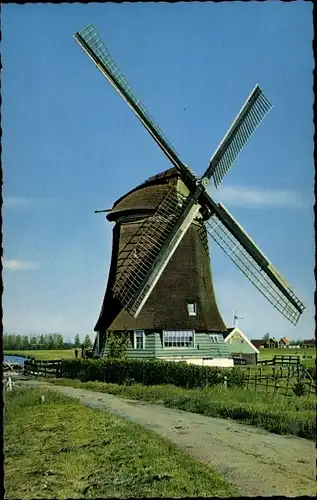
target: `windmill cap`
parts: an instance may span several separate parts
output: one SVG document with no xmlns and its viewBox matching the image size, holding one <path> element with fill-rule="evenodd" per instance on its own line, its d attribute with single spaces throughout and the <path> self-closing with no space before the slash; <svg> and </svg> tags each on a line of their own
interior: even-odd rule
<svg viewBox="0 0 317 500">
<path fill-rule="evenodd" d="M 107 217 L 108 221 L 115 221 L 120 216 L 127 214 L 131 215 L 133 213 L 143 215 L 153 213 L 163 198 L 168 192 L 171 186 L 176 184 L 178 178 L 180 178 L 180 174 L 177 169 L 174 167 L 151 177 L 141 184 L 121 197 L 116 201 Z"/>
</svg>

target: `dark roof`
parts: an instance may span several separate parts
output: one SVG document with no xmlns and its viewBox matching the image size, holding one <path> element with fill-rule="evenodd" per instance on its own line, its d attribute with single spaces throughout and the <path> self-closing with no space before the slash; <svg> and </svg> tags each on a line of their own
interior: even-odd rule
<svg viewBox="0 0 317 500">
<path fill-rule="evenodd" d="M 315 345 L 316 343 L 316 339 L 310 339 L 306 340 L 303 340 L 304 345 Z"/>
<path fill-rule="evenodd" d="M 228 329 L 224 332 L 222 332 L 222 334 L 224 338 L 224 339 L 228 337 L 227 336 L 236 328 L 234 327 L 230 328 L 226 328 Z"/>
<path fill-rule="evenodd" d="M 256 347 L 258 347 L 266 344 L 266 341 L 262 339 L 253 339 L 255 340 L 250 340 L 251 343 Z"/>
<path fill-rule="evenodd" d="M 107 217 L 108 221 L 114 221 L 118 219 L 118 217 L 133 213 L 140 213 L 140 214 L 153 212 L 169 190 L 172 185 L 176 185 L 177 179 L 180 178 L 180 174 L 176 168 L 172 168 L 164 172 L 151 177 L 146 181 L 123 196 L 116 201 Z"/>
<path fill-rule="evenodd" d="M 94 331 L 148 329 L 192 329 L 204 331 L 226 331 L 226 327 L 219 313 L 214 294 L 209 257 L 204 246 L 206 237 L 205 228 L 193 223 L 183 238 L 156 285 L 137 318 L 133 318 L 119 303 L 112 293 L 112 289 L 116 279 L 116 270 L 118 254 L 126 245 L 135 234 L 139 223 L 124 222 L 126 214 L 131 214 L 131 210 L 137 215 L 140 210 L 156 209 L 157 203 L 173 185 L 176 190 L 176 182 L 178 174 L 175 168 L 150 179 L 114 204 L 114 208 L 111 213 L 116 222 L 113 232 L 113 239 L 112 256 L 107 287 L 99 319 Z M 189 316 L 187 312 L 187 301 L 195 301 L 197 305 L 197 316 Z M 158 181 L 157 185 L 152 183 Z"/>
</svg>

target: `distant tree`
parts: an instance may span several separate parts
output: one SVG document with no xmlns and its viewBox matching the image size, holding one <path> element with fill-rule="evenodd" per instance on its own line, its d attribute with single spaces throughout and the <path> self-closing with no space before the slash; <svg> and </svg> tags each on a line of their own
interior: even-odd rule
<svg viewBox="0 0 317 500">
<path fill-rule="evenodd" d="M 62 334 L 57 334 L 56 339 L 56 348 L 59 349 L 63 349 L 64 347 L 64 339 Z"/>
<path fill-rule="evenodd" d="M 38 342 L 38 348 L 41 349 L 45 349 L 45 343 L 46 345 L 45 338 L 45 337 L 42 333 L 39 337 Z"/>
<path fill-rule="evenodd" d="M 40 337 L 32 335 L 34 336 L 30 336 L 30 343 L 29 348 L 32 349 L 37 349 L 38 345 L 39 338 Z"/>
<path fill-rule="evenodd" d="M 28 350 L 30 346 L 28 335 L 24 335 L 22 338 L 21 346 L 23 350 Z"/>
<path fill-rule="evenodd" d="M 55 349 L 56 348 L 56 344 L 53 334 L 49 334 L 48 337 L 48 349 L 51 350 Z"/>
<path fill-rule="evenodd" d="M 64 342 L 64 348 L 67 349 L 73 349 L 75 346 L 73 342 Z"/>
<path fill-rule="evenodd" d="M 92 348 L 92 343 L 89 335 L 87 334 L 85 337 L 83 344 L 83 345 L 85 349 L 89 349 Z"/>
<path fill-rule="evenodd" d="M 6 332 L 3 336 L 3 348 L 7 350 L 8 350 L 12 349 L 14 345 L 13 341 L 12 334 L 6 334 Z"/>
<path fill-rule="evenodd" d="M 74 340 L 74 346 L 75 348 L 79 348 L 81 344 L 80 341 L 79 335 L 77 333 Z"/>
<path fill-rule="evenodd" d="M 263 340 L 267 342 L 270 340 L 270 335 L 271 334 L 267 333 L 263 336 Z"/>
<path fill-rule="evenodd" d="M 15 338 L 15 349 L 20 350 L 22 349 L 22 339 L 21 335 L 16 335 Z"/>
</svg>

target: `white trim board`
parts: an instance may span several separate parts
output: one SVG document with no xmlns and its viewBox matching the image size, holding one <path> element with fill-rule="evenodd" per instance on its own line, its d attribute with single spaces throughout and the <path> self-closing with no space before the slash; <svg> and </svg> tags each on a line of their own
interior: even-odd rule
<svg viewBox="0 0 317 500">
<path fill-rule="evenodd" d="M 230 334 L 226 336 L 225 340 L 226 344 L 229 338 L 230 339 L 234 333 L 238 333 L 245 341 L 255 352 L 255 353 L 259 354 L 260 352 L 249 340 L 243 333 L 239 328 L 235 327 L 230 333 Z"/>
</svg>

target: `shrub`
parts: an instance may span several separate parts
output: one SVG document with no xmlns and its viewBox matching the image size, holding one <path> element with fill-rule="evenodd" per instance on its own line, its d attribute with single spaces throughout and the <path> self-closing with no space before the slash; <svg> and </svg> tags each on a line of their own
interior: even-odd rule
<svg viewBox="0 0 317 500">
<path fill-rule="evenodd" d="M 74 379 L 78 379 L 84 382 L 89 381 L 98 381 L 119 384 L 126 384 L 133 380 L 134 383 L 140 383 L 144 385 L 172 385 L 184 388 L 202 388 L 206 386 L 214 386 L 222 383 L 226 374 L 228 387 L 242 387 L 244 382 L 244 373 L 237 369 L 226 369 L 215 367 L 210 367 L 179 363 L 171 361 L 145 361 L 129 359 L 125 359 L 103 358 L 104 359 L 87 359 L 83 360 L 79 359 L 63 360 L 60 367 L 59 376 Z"/>
<path fill-rule="evenodd" d="M 112 332 L 108 334 L 107 340 L 107 344 L 109 351 L 108 357 L 111 358 L 122 359 L 126 357 L 127 352 L 128 340 L 127 336 L 123 333 L 116 333 Z"/>
</svg>

